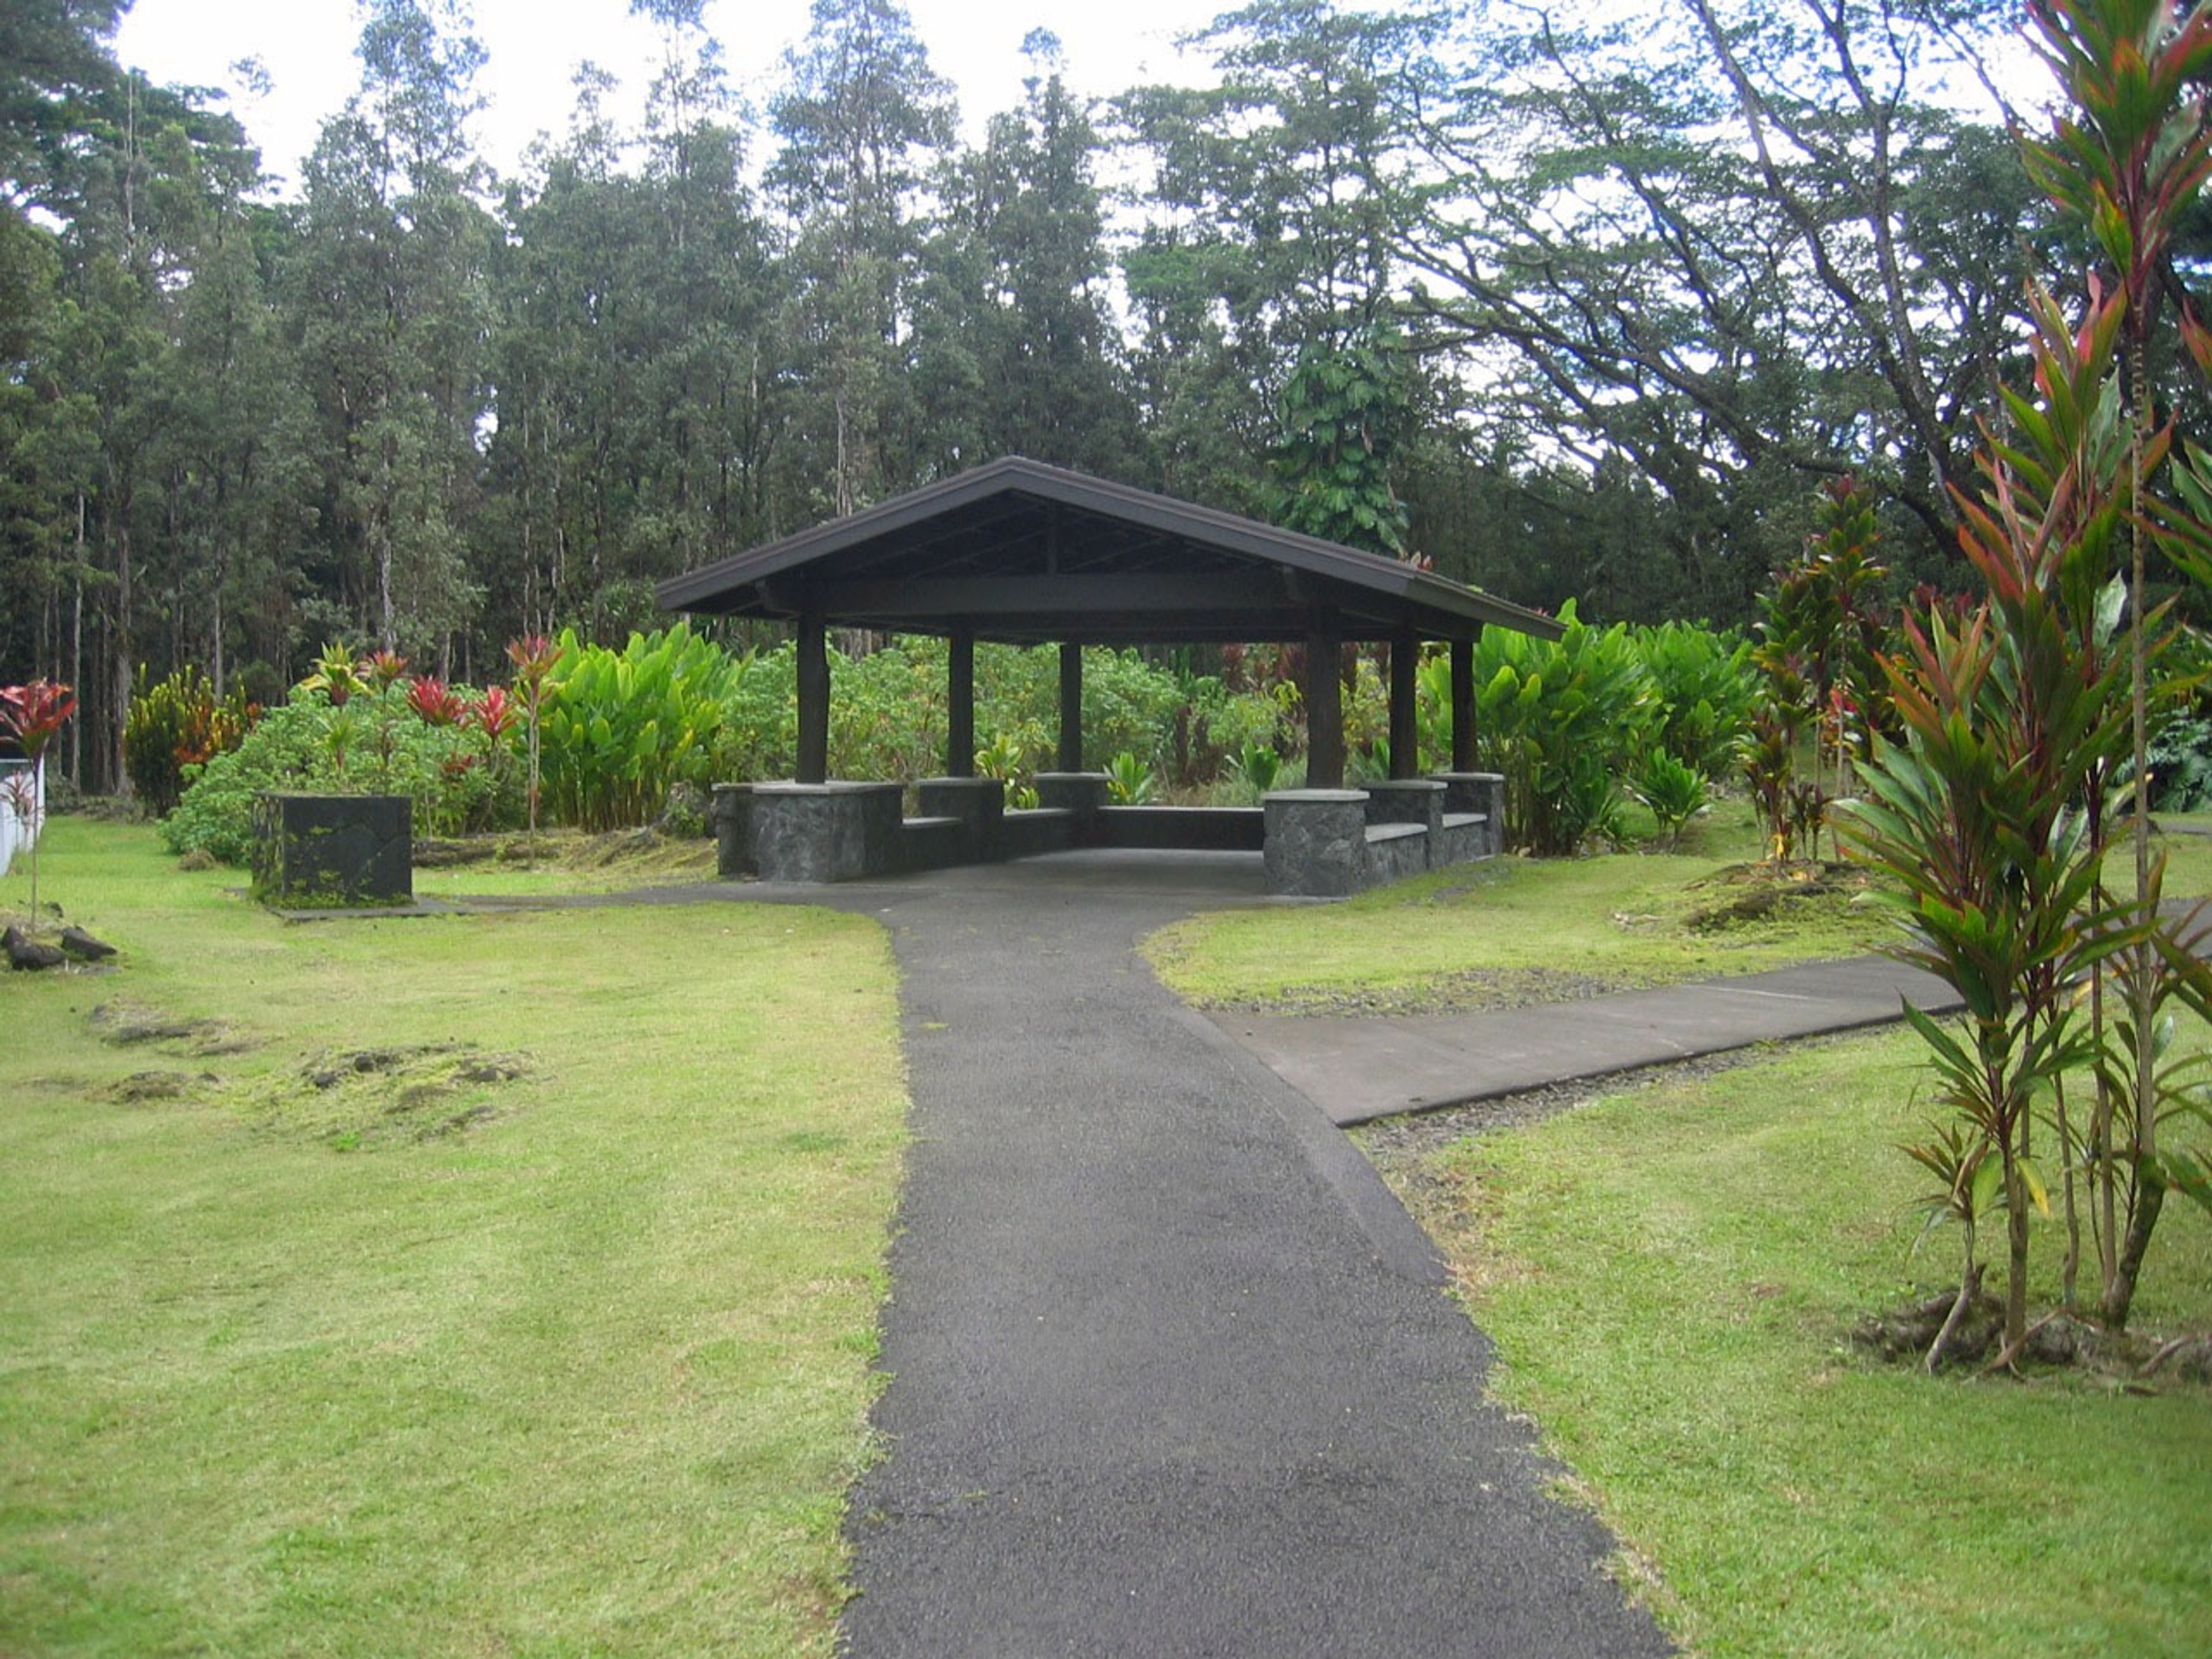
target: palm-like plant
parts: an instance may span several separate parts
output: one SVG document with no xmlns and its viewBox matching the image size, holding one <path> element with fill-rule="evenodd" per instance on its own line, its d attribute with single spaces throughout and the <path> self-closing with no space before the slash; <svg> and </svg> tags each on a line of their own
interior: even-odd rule
<svg viewBox="0 0 2212 1659">
<path fill-rule="evenodd" d="M 326 642 L 308 676 L 300 683 L 299 690 L 322 690 L 333 708 L 343 708 L 355 693 L 366 690 L 366 672 L 349 647 L 341 642 Z"/>
</svg>

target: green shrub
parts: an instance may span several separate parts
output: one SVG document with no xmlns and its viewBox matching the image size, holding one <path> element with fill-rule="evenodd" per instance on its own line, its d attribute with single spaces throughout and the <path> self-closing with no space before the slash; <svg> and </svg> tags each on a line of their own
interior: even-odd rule
<svg viewBox="0 0 2212 1659">
<path fill-rule="evenodd" d="M 1034 780 L 1035 769 L 1028 757 L 1043 747 L 1042 733 L 1026 728 L 1016 731 L 1001 731 L 975 753 L 974 759 L 975 775 L 999 780 L 1005 785 L 1005 805 L 1013 810 L 1033 810 L 1040 804 Z"/>
<path fill-rule="evenodd" d="M 1580 623 L 1571 601 L 1561 608 L 1564 639 L 1554 642 L 1500 627 L 1486 628 L 1476 647 L 1474 669 L 1481 752 L 1487 766 L 1505 777 L 1507 838 L 1542 855 L 1571 854 L 1588 836 L 1610 830 L 1620 808 L 1620 782 L 1631 757 L 1641 751 L 1656 707 L 1651 683 L 1624 624 L 1603 630 Z"/>
<path fill-rule="evenodd" d="M 715 747 L 724 722 L 724 707 L 740 683 L 738 659 L 681 624 L 648 635 L 632 633 L 622 651 L 580 642 L 572 628 L 560 636 L 557 659 L 549 678 L 541 735 L 544 798 L 556 818 L 596 831 L 648 823 L 659 816 L 677 782 L 704 787 L 714 781 Z"/>
<path fill-rule="evenodd" d="M 237 747 L 259 712 L 248 704 L 241 690 L 219 701 L 209 679 L 196 667 L 186 665 L 158 683 L 150 683 L 143 665 L 126 718 L 124 737 L 125 767 L 134 791 L 145 811 L 158 817 L 174 810 L 185 787 L 185 770 Z"/>
<path fill-rule="evenodd" d="M 1629 787 L 1652 813 L 1670 848 L 1679 843 L 1683 827 L 1706 805 L 1707 782 L 1698 770 L 1661 748 L 1649 750 Z"/>
<path fill-rule="evenodd" d="M 1249 787 L 1255 796 L 1263 796 L 1273 789 L 1281 768 L 1281 756 L 1273 749 L 1265 744 L 1248 741 L 1240 749 L 1233 762 L 1235 772 Z"/>
<path fill-rule="evenodd" d="M 264 790 L 398 793 L 411 797 L 416 833 L 438 836 L 518 823 L 521 803 L 510 737 L 495 744 L 475 726 L 427 725 L 408 708 L 406 686 L 398 684 L 386 690 L 356 691 L 343 708 L 333 708 L 324 692 L 305 690 L 260 718 L 237 748 L 185 769 L 185 788 L 176 807 L 161 823 L 161 834 L 173 853 L 204 850 L 225 863 L 242 866 L 251 860 L 254 799 Z M 332 744 L 334 730 L 350 738 L 343 752 Z"/>
<path fill-rule="evenodd" d="M 911 635 L 858 659 L 832 650 L 829 769 L 834 776 L 909 781 L 945 770 L 947 646 L 942 639 Z M 741 659 L 721 702 L 721 722 L 710 744 L 710 771 L 717 781 L 744 781 L 789 775 L 796 762 L 795 654 L 788 645 Z M 1134 652 L 1090 647 L 1085 653 L 1083 702 L 1086 750 L 1093 757 L 1126 749 L 1155 764 L 1170 751 L 1177 713 L 1185 708 L 1186 690 L 1174 673 L 1148 663 Z M 1021 648 L 986 643 L 975 649 L 976 736 L 985 746 L 1003 739 L 1018 747 L 1018 770 L 1025 774 L 1051 767 L 1057 752 L 1059 673 L 1056 647 Z M 1196 682 L 1200 693 L 1241 735 L 1255 723 L 1243 704 L 1257 704 L 1269 735 L 1276 717 L 1264 698 L 1231 698 L 1211 678 Z"/>
<path fill-rule="evenodd" d="M 1698 623 L 1672 622 L 1632 630 L 1629 636 L 1652 686 L 1657 722 L 1653 738 L 1663 751 L 1709 781 L 1720 779 L 1734 769 L 1738 744 L 1748 730 L 1758 693 L 1749 642 L 1733 631 L 1720 634 Z"/>
<path fill-rule="evenodd" d="M 1109 802 L 1116 805 L 1141 805 L 1152 803 L 1159 791 L 1157 776 L 1143 760 L 1131 751 L 1116 752 L 1105 769 Z"/>
<path fill-rule="evenodd" d="M 714 781 L 750 781 L 792 775 L 796 749 L 795 651 L 787 642 L 771 650 L 743 654 L 736 659 L 731 685 L 723 696 L 720 723 L 711 744 Z M 833 742 L 836 734 L 833 693 Z"/>
<path fill-rule="evenodd" d="M 2212 720 L 2191 717 L 2171 718 L 2150 739 L 2146 753 L 2152 784 L 2152 803 L 2155 811 L 2169 812 L 2196 812 L 2212 808 Z M 2123 776 L 2132 775 L 2132 765 L 2123 768 Z"/>
</svg>

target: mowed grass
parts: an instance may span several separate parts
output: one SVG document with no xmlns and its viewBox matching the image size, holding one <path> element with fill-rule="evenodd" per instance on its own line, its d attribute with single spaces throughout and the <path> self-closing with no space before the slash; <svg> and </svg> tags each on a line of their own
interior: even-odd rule
<svg viewBox="0 0 2212 1659">
<path fill-rule="evenodd" d="M 1480 975 L 1485 991 L 1504 1000 L 1543 1000 L 1547 976 L 1565 973 L 1618 988 L 1679 982 L 1869 950 L 1895 931 L 1890 910 L 1842 892 L 1781 905 L 1774 916 L 1702 931 L 1690 925 L 1693 913 L 1727 904 L 1739 890 L 1722 873 L 1761 856 L 1761 837 L 1746 803 L 1724 802 L 1689 830 L 1679 852 L 1626 852 L 1547 861 L 1512 856 L 1437 872 L 1338 903 L 1206 914 L 1167 928 L 1147 942 L 1146 951 L 1164 981 L 1188 1000 L 1210 1006 L 1379 991 L 1453 1001 L 1453 975 Z M 1528 982 L 1530 997 L 1513 996 L 1516 978 Z"/>
<path fill-rule="evenodd" d="M 1565 975 L 1586 989 L 1627 989 L 1715 978 L 1874 951 L 1899 937 L 1899 913 L 1850 876 L 1819 897 L 1788 896 L 1766 916 L 1700 926 L 1698 919 L 1743 894 L 1747 864 L 1763 857 L 1763 836 L 1747 802 L 1723 800 L 1687 830 L 1678 851 L 1645 849 L 1546 861 L 1512 856 L 1441 871 L 1335 903 L 1203 914 L 1160 931 L 1144 947 L 1164 983 L 1199 1006 L 1328 1004 L 1348 997 L 1376 1012 L 1555 1000 Z M 2167 896 L 2212 894 L 2212 835 L 2172 833 L 2156 842 L 2168 856 Z M 2117 886 L 2132 890 L 2132 852 L 2124 844 L 2113 849 L 2107 866 Z M 2203 815 L 2174 823 L 2212 824 Z"/>
<path fill-rule="evenodd" d="M 734 904 L 283 926 L 235 895 L 237 872 L 180 874 L 147 830 L 57 819 L 44 850 L 41 894 L 125 951 L 121 972 L 0 980 L 0 1652 L 33 1654 L 806 1654 L 829 1651 L 841 1588 L 842 1494 L 865 1456 L 870 1364 L 904 1128 L 892 963 L 874 925 L 814 909 Z M 443 1044 L 424 1112 L 371 1075 L 319 1090 L 307 1075 L 338 1052 Z M 119 1000 L 227 1026 L 196 1042 L 114 1047 L 88 1024 L 94 1006 Z M 153 1069 L 184 1078 L 178 1097 L 125 1102 L 118 1084 Z M 519 1060 L 520 1076 L 478 1085 L 445 1073 L 478 1053 Z M 0 882 L 0 910 L 25 903 L 21 871 Z"/>
<path fill-rule="evenodd" d="M 2201 1656 L 2212 1639 L 2212 1390 L 2167 1382 L 2156 1395 L 2051 1373 L 2031 1382 L 1928 1377 L 1865 1358 L 1846 1338 L 1859 1316 L 1955 1282 L 1957 1234 L 1941 1232 L 1908 1264 L 1923 1176 L 1894 1147 L 1932 1116 L 1916 1038 L 1897 1033 L 1808 1048 L 1712 1077 L 1622 1093 L 1527 1127 L 1485 1134 L 1391 1173 L 1455 1265 L 1474 1319 L 1498 1345 L 1493 1389 L 1540 1422 L 1545 1438 L 1630 1551 L 1656 1571 L 1655 1608 L 1692 1651 L 1707 1656 Z M 2212 1224 L 2179 1198 L 2168 1204 L 2137 1305 L 2137 1328 L 2178 1332 L 2212 1328 Z M 2054 1299 L 2062 1232 L 2038 1223 L 2039 1297 Z"/>
</svg>

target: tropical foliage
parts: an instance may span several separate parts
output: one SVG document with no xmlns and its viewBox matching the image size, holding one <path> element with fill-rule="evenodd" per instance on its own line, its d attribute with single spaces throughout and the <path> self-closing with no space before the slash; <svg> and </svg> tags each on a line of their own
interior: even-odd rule
<svg viewBox="0 0 2212 1659">
<path fill-rule="evenodd" d="M 26 684 L 0 687 L 0 732 L 13 740 L 28 763 L 29 789 L 17 813 L 30 830 L 30 918 L 34 929 L 39 922 L 39 886 L 40 804 L 44 799 L 44 770 L 47 750 L 77 708 L 77 700 L 70 687 L 39 678 Z"/>
<path fill-rule="evenodd" d="M 560 630 L 611 645 L 656 625 L 654 580 L 1012 449 L 1416 559 L 1522 601 L 1611 621 L 1689 615 L 1745 624 L 1765 574 L 1804 540 L 1808 482 L 1850 471 L 1873 487 L 1900 572 L 1956 586 L 1947 485 L 1971 475 L 1973 400 L 2018 339 L 2023 274 L 2074 267 L 2086 242 L 2034 190 L 1978 70 L 2008 19 L 2002 8 L 1736 0 L 1574 17 L 1510 8 L 1358 8 L 1273 0 L 1193 20 L 1191 86 L 1141 86 L 1103 106 L 1074 93 L 1048 34 L 1027 42 L 1028 82 L 1009 107 L 963 124 L 913 21 L 894 0 L 818 0 L 802 40 L 754 100 L 738 98 L 698 4 L 633 7 L 660 39 L 639 121 L 605 71 L 580 76 L 573 111 L 519 167 L 496 178 L 476 143 L 484 48 L 448 0 L 375 0 L 361 9 L 361 85 L 325 122 L 295 185 L 271 180 L 216 92 L 158 87 L 117 64 L 107 37 L 124 8 L 21 0 L 0 64 L 0 672 L 70 680 L 86 702 L 56 761 L 88 789 L 120 788 L 135 678 L 200 665 L 216 695 L 273 705 L 331 639 L 371 642 L 447 683 L 492 679 L 505 641 Z M 1272 738 L 1194 704 L 1162 769 L 1202 775 L 1219 753 Z M 724 643 L 767 651 L 773 637 L 732 627 Z"/>
<path fill-rule="evenodd" d="M 1581 623 L 1571 603 L 1560 614 L 1565 636 L 1556 643 L 1494 626 L 1485 629 L 1474 657 L 1481 755 L 1506 781 L 1506 834 L 1510 843 L 1545 855 L 1571 853 L 1589 836 L 1606 831 L 1618 821 L 1624 779 L 1658 712 L 1656 690 L 1625 624 L 1602 629 Z"/>
<path fill-rule="evenodd" d="M 354 793 L 367 789 L 407 794 L 414 800 L 413 827 L 420 836 L 445 836 L 520 823 L 523 806 L 507 738 L 487 736 L 474 722 L 432 726 L 406 708 L 404 690 L 371 693 L 364 702 L 385 731 L 386 752 L 366 760 L 359 742 L 363 726 L 361 702 L 336 708 L 319 694 L 307 693 L 264 714 L 237 746 L 187 770 L 188 782 L 178 806 L 161 822 L 164 842 L 175 853 L 201 850 L 223 862 L 242 866 L 252 860 L 254 802 L 264 790 Z M 334 733 L 351 742 L 333 744 Z"/>
<path fill-rule="evenodd" d="M 242 688 L 234 687 L 228 696 L 218 700 L 206 675 L 189 665 L 158 683 L 149 684 L 143 669 L 124 732 L 125 759 L 134 791 L 147 811 L 158 816 L 174 808 L 182 793 L 186 767 L 199 765 L 237 746 L 261 711 L 246 701 Z"/>
<path fill-rule="evenodd" d="M 2212 1205 L 2212 1160 L 2172 1137 L 2184 1120 L 2212 1129 L 2192 1060 L 2176 1057 L 2169 1004 L 2212 1010 L 2203 928 L 2160 914 L 2162 860 L 2148 846 L 2146 788 L 2128 788 L 2136 862 L 2133 895 L 2108 898 L 2102 881 L 2115 779 L 2145 779 L 2149 683 L 2166 641 L 2164 611 L 2148 605 L 2146 544 L 2157 540 L 2188 570 L 2212 538 L 2190 479 L 2203 464 L 2192 451 L 2177 471 L 2179 495 L 2152 509 L 2174 436 L 2157 418 L 2146 365 L 2157 307 L 2173 286 L 2172 240 L 2212 167 L 2202 88 L 2212 62 L 2212 16 L 2145 0 L 2039 0 L 2033 16 L 2068 101 L 2051 141 L 2026 147 L 2038 181 L 2096 238 L 2114 280 L 2092 276 L 2077 325 L 2057 298 L 2032 284 L 2033 388 L 2004 392 L 2005 419 L 1978 457 L 1979 487 L 1960 492 L 1960 542 L 1984 586 L 1980 603 L 1960 623 L 1937 611 L 1907 623 L 1908 651 L 1884 663 L 1903 736 L 1877 744 L 1848 824 L 1854 842 L 1906 892 L 1913 940 L 1898 952 L 1946 979 L 1966 1005 L 1960 1032 L 1916 1014 L 1954 1121 L 1911 1154 L 1949 1183 L 1939 1210 L 1972 1226 L 2001 1209 L 2006 1222 L 2005 1357 L 2025 1343 L 2031 1210 L 2049 1215 L 2057 1188 L 2067 1230 L 2063 1293 L 2076 1302 L 2085 1226 L 2097 1253 L 2096 1316 L 2124 1327 L 2166 1194 L 2177 1190 Z M 2046 1100 L 2059 1179 L 2030 1149 L 2039 1107 Z M 2086 1068 L 2094 1083 L 2086 1119 L 2068 1093 L 2068 1074 Z M 2212 344 L 2185 314 L 2183 335 L 2201 365 L 2212 366 Z M 1971 1233 L 1957 1306 L 1976 1289 Z"/>
</svg>

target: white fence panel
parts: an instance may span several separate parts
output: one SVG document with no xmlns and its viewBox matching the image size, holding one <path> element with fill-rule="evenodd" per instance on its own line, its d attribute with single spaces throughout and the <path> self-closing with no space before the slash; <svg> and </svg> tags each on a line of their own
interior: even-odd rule
<svg viewBox="0 0 2212 1659">
<path fill-rule="evenodd" d="M 16 853 L 28 848 L 36 840 L 43 823 L 45 805 L 43 771 L 33 775 L 27 762 L 19 759 L 0 759 L 0 876 L 8 873 Z"/>
</svg>

